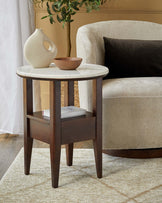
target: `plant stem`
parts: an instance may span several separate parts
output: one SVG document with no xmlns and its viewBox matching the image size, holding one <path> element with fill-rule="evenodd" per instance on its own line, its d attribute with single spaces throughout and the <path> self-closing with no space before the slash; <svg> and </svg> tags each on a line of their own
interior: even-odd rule
<svg viewBox="0 0 162 203">
<path fill-rule="evenodd" d="M 67 22 L 67 57 L 70 57 L 71 53 L 71 23 L 69 22 Z"/>
</svg>

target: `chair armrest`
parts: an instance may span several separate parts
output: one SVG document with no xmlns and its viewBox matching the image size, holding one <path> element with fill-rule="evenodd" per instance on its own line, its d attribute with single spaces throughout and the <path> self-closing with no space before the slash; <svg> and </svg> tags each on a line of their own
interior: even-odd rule
<svg viewBox="0 0 162 203">
<path fill-rule="evenodd" d="M 85 81 L 80 81 L 78 82 L 79 94 L 80 107 L 86 109 L 88 111 L 92 112 L 93 108 L 92 104 L 93 104 L 92 102 L 93 84 L 92 80 L 89 80 Z"/>
<path fill-rule="evenodd" d="M 87 63 L 96 64 L 96 54 L 94 50 L 95 50 L 95 42 L 94 44 L 95 39 L 95 35 L 89 32 L 89 30 L 84 27 L 80 27 L 78 30 L 76 39 L 77 55 L 79 57 L 83 58 L 83 62 L 81 63 Z M 78 82 L 79 94 L 80 107 L 92 112 L 92 89 L 93 87 L 92 80 L 88 80 L 86 81 L 80 81 Z"/>
<path fill-rule="evenodd" d="M 97 64 L 96 61 L 95 45 L 94 40 L 95 42 L 95 36 L 91 33 L 84 27 L 80 27 L 78 30 L 76 38 L 76 44 L 77 52 L 77 56 L 83 58 L 83 63 L 86 63 Z"/>
</svg>

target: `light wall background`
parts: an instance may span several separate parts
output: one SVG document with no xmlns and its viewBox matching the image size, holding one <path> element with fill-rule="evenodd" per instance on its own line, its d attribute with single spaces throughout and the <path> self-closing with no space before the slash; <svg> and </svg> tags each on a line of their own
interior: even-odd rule
<svg viewBox="0 0 162 203">
<path fill-rule="evenodd" d="M 102 5 L 99 11 L 94 11 L 90 13 L 86 13 L 85 9 L 81 9 L 74 17 L 74 21 L 71 25 L 71 29 L 72 51 L 72 56 L 76 56 L 76 42 L 75 44 L 77 29 L 82 25 L 100 21 L 109 20 L 138 20 L 149 21 L 158 23 L 162 24 L 162 0 L 109 0 L 103 5 Z M 35 10 L 35 20 L 37 28 L 42 28 L 43 30 L 50 39 L 54 41 L 58 49 L 58 56 L 66 56 L 66 28 L 63 29 L 61 24 L 57 23 L 51 25 L 48 19 L 41 20 L 42 16 L 46 15 L 46 7 L 42 8 L 37 7 Z M 49 108 L 49 82 L 41 82 L 41 90 L 42 108 Z M 78 101 L 78 97 L 77 82 L 75 85 L 75 105 L 79 105 Z M 63 91 L 63 84 L 62 86 L 62 93 Z M 62 101 L 63 99 L 63 93 L 62 95 Z"/>
</svg>

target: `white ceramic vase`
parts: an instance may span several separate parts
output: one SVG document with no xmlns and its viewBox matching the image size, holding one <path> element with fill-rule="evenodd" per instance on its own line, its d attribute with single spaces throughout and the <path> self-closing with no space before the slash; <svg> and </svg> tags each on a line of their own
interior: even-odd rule
<svg viewBox="0 0 162 203">
<path fill-rule="evenodd" d="M 45 35 L 41 29 L 36 29 L 33 34 L 29 37 L 25 43 L 24 48 L 24 55 L 27 62 L 34 67 L 37 68 L 49 67 L 50 64 L 57 53 L 57 49 L 54 43 Z M 49 46 L 48 50 L 45 46 L 45 42 L 48 43 Z"/>
</svg>

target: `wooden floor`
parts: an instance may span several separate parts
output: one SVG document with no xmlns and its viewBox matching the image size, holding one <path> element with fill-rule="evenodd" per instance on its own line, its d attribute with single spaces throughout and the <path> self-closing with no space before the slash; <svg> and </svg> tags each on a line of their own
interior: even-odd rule
<svg viewBox="0 0 162 203">
<path fill-rule="evenodd" d="M 23 136 L 6 134 L 2 134 L 4 135 L 0 135 L 0 179 L 2 178 L 5 173 L 16 157 L 18 153 L 23 146 Z M 87 141 L 83 142 L 79 142 L 74 144 L 74 148 L 92 148 L 92 141 Z M 35 140 L 34 141 L 34 146 L 32 147 L 41 148 L 45 148 L 49 147 L 49 145 L 45 143 Z"/>
</svg>

